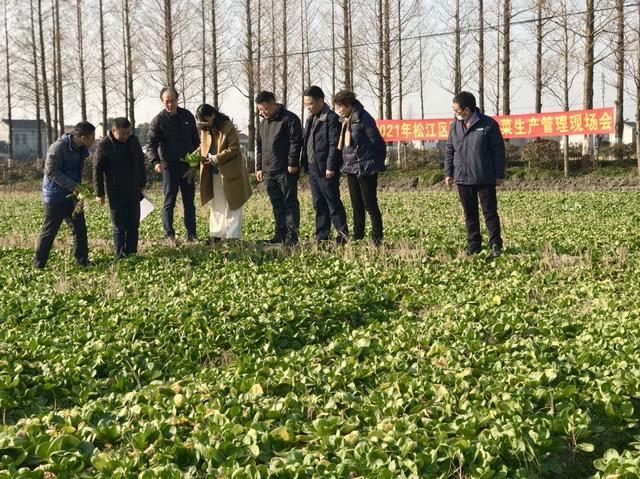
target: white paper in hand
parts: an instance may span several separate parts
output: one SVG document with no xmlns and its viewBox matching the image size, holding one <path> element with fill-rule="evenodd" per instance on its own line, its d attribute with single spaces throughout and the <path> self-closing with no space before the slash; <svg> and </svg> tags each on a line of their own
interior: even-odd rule
<svg viewBox="0 0 640 479">
<path fill-rule="evenodd" d="M 155 208 L 153 204 L 144 194 L 140 202 L 140 221 L 143 221 Z"/>
</svg>

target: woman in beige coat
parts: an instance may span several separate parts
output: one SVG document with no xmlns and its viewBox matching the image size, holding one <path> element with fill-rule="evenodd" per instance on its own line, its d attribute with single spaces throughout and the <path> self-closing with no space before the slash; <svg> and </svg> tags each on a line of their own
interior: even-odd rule
<svg viewBox="0 0 640 479">
<path fill-rule="evenodd" d="M 210 237 L 213 242 L 225 238 L 240 238 L 242 223 L 242 207 L 252 193 L 248 172 L 240 152 L 238 133 L 230 118 L 209 104 L 203 104 L 198 107 L 196 114 L 200 129 L 200 154 L 203 158 L 200 170 L 200 188 L 201 204 L 204 205 L 211 200 L 210 223 Z"/>
</svg>

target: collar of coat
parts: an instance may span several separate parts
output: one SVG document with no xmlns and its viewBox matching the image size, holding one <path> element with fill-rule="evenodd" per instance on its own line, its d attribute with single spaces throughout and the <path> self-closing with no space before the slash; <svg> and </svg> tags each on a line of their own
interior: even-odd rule
<svg viewBox="0 0 640 479">
<path fill-rule="evenodd" d="M 364 107 L 357 99 L 353 105 L 353 108 L 351 113 L 349 117 L 349 123 L 355 123 L 360 121 L 360 117 L 363 110 L 364 110 Z"/>
</svg>

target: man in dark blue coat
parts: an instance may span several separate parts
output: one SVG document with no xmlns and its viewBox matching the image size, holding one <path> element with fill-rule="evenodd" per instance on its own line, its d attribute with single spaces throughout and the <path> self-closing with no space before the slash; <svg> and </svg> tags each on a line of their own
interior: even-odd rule
<svg viewBox="0 0 640 479">
<path fill-rule="evenodd" d="M 501 227 L 497 209 L 496 187 L 503 183 L 505 175 L 505 144 L 498 123 L 491 118 L 482 114 L 476 106 L 475 96 L 468 92 L 461 92 L 453 98 L 453 109 L 456 119 L 451 126 L 445 149 L 445 184 L 451 188 L 455 180 L 464 212 L 467 232 L 467 254 L 471 255 L 480 252 L 482 243 L 479 220 L 478 203 L 479 199 L 490 237 L 489 242 L 492 256 L 497 257 L 501 255 L 502 249 Z"/>
<path fill-rule="evenodd" d="M 89 155 L 89 148 L 95 142 L 95 128 L 90 122 L 81 122 L 74 126 L 72 134 L 65 134 L 49 147 L 45 163 L 42 193 L 42 198 L 44 206 L 44 221 L 42 230 L 35 253 L 34 264 L 36 268 L 41 269 L 46 266 L 52 245 L 61 225 L 64 220 L 71 229 L 74 239 L 74 254 L 77 264 L 83 267 L 88 265 L 88 245 L 86 224 L 83 212 L 74 212 L 78 200 L 72 197 L 72 193 L 77 193 L 77 188 L 82 179 L 85 160 Z"/>
<path fill-rule="evenodd" d="M 348 230 L 345 209 L 340 197 L 340 171 L 342 163 L 341 151 L 337 149 L 341 128 L 339 116 L 326 104 L 323 91 L 317 86 L 311 86 L 304 93 L 304 104 L 309 114 L 304 131 L 302 154 L 302 164 L 309 174 L 309 183 L 312 195 L 313 206 L 316 212 L 316 241 L 328 241 L 332 222 L 337 232 L 336 243 L 341 244 L 345 243 L 348 236 Z"/>
</svg>

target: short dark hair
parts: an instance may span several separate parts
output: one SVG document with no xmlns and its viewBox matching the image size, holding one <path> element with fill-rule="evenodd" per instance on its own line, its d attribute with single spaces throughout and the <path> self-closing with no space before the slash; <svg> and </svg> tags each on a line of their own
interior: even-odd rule
<svg viewBox="0 0 640 479">
<path fill-rule="evenodd" d="M 256 104 L 273 102 L 276 100 L 275 96 L 272 92 L 268 91 L 261 91 L 256 95 L 255 102 Z"/>
<path fill-rule="evenodd" d="M 303 96 L 306 96 L 311 97 L 317 100 L 318 99 L 323 99 L 323 101 L 325 97 L 324 93 L 320 87 L 316 86 L 309 86 L 304 92 Z"/>
<path fill-rule="evenodd" d="M 475 96 L 471 93 L 466 91 L 462 91 L 454 96 L 453 102 L 459 105 L 463 109 L 468 108 L 472 110 L 476 109 L 476 101 Z"/>
<path fill-rule="evenodd" d="M 76 124 L 73 129 L 72 135 L 77 136 L 84 136 L 89 135 L 95 132 L 95 126 L 87 121 L 83 121 Z"/>
<path fill-rule="evenodd" d="M 337 104 L 348 106 L 352 106 L 356 101 L 356 97 L 355 93 L 349 90 L 342 90 L 334 95 L 333 100 L 334 105 Z"/>
<path fill-rule="evenodd" d="M 173 93 L 177 99 L 179 98 L 179 94 L 177 90 L 173 87 L 169 86 L 166 86 L 162 88 L 160 92 L 160 99 L 162 99 L 163 95 L 168 91 Z"/>
<path fill-rule="evenodd" d="M 127 118 L 123 117 L 118 117 L 113 119 L 112 123 L 112 127 L 118 129 L 126 129 L 132 127 L 131 123 Z"/>
</svg>

